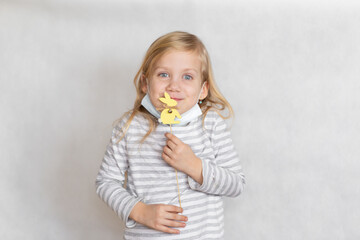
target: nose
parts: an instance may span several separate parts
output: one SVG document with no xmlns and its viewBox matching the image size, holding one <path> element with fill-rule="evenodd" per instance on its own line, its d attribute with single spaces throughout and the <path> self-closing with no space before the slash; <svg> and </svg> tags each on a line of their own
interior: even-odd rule
<svg viewBox="0 0 360 240">
<path fill-rule="evenodd" d="M 178 78 L 176 77 L 172 77 L 169 82 L 166 89 L 168 91 L 179 91 L 180 89 L 180 82 Z"/>
</svg>

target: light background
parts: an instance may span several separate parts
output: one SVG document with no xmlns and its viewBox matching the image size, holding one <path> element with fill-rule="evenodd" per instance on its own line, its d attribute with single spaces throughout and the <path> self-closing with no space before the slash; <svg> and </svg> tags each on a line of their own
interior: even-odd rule
<svg viewBox="0 0 360 240">
<path fill-rule="evenodd" d="M 225 199 L 226 239 L 258 240 L 263 239 L 287 240 L 292 239 L 360 239 L 360 173 L 360 5 L 353 1 L 181 1 L 50 0 L 16 1 L 1 0 L 0 8 L 0 239 L 122 239 L 123 223 L 95 194 L 95 178 L 111 134 L 112 122 L 132 107 L 135 96 L 132 80 L 149 45 L 160 35 L 176 30 L 188 31 L 199 36 L 208 48 L 212 60 L 217 83 L 234 108 L 236 115 L 232 125 L 232 135 L 241 159 L 247 181 L 244 193 L 237 199 Z"/>
</svg>

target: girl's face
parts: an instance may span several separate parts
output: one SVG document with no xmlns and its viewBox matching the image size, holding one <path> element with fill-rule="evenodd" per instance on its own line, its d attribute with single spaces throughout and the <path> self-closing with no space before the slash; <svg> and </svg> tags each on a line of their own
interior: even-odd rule
<svg viewBox="0 0 360 240">
<path fill-rule="evenodd" d="M 164 105 L 159 99 L 160 97 L 164 97 L 165 90 L 170 95 L 172 99 L 176 100 L 178 103 L 176 107 L 181 114 L 189 110 L 196 104 L 199 99 L 203 99 L 207 96 L 208 90 L 208 85 L 206 82 L 202 88 L 201 62 L 199 56 L 194 52 L 174 50 L 170 50 L 162 56 L 155 64 L 153 73 L 143 85 L 142 88 L 143 92 L 148 93 L 152 103 L 156 108 L 160 108 Z"/>
</svg>

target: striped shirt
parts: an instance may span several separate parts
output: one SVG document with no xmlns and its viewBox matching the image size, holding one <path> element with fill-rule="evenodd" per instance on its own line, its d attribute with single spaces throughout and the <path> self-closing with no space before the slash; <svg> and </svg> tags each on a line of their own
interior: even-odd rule
<svg viewBox="0 0 360 240">
<path fill-rule="evenodd" d="M 124 239 L 223 239 L 224 231 L 223 201 L 221 196 L 236 197 L 241 193 L 245 184 L 244 177 L 238 156 L 235 150 L 224 120 L 215 112 L 209 111 L 202 126 L 202 115 L 185 126 L 172 125 L 172 131 L 180 140 L 189 145 L 195 154 L 202 162 L 203 183 L 201 185 L 182 172 L 178 171 L 178 177 L 183 215 L 188 217 L 185 228 L 178 228 L 181 234 L 170 234 L 151 229 L 129 218 L 129 214 L 137 202 L 141 201 L 147 204 L 167 204 L 179 206 L 177 183 L 174 169 L 163 160 L 161 156 L 166 142 L 165 132 L 170 132 L 169 125 L 159 125 L 146 139 L 141 145 L 140 141 L 147 132 L 148 128 L 148 122 L 143 116 L 135 116 L 124 138 L 118 142 L 122 127 L 127 119 L 125 118 L 115 126 L 96 180 L 97 193 L 125 222 L 125 227 Z M 123 188 L 126 170 L 128 174 L 126 188 Z"/>
</svg>

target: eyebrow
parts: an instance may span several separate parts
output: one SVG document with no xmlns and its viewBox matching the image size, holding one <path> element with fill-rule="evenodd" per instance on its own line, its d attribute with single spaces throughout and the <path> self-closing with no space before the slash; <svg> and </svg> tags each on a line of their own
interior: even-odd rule
<svg viewBox="0 0 360 240">
<path fill-rule="evenodd" d="M 187 68 L 182 71 L 186 72 L 189 71 L 193 71 L 198 74 L 199 73 L 196 69 L 192 68 Z M 159 69 L 163 69 L 168 70 L 168 68 L 167 67 L 163 67 L 159 66 L 160 67 L 155 67 L 153 71 L 155 71 Z"/>
</svg>

